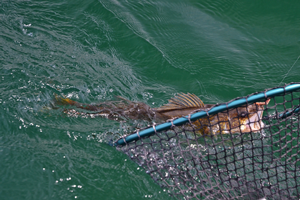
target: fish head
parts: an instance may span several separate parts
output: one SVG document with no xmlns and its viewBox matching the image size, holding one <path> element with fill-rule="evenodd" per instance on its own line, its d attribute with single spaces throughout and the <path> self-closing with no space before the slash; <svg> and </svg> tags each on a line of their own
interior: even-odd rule
<svg viewBox="0 0 300 200">
<path fill-rule="evenodd" d="M 264 102 L 255 102 L 255 103 L 229 110 L 228 117 L 228 123 L 226 127 L 227 127 L 227 129 L 229 124 L 231 134 L 232 133 L 242 133 L 253 132 L 257 132 L 264 128 L 264 124 L 262 120 L 264 108 L 265 104 L 266 106 L 270 101 L 270 99 L 268 99 Z"/>
</svg>

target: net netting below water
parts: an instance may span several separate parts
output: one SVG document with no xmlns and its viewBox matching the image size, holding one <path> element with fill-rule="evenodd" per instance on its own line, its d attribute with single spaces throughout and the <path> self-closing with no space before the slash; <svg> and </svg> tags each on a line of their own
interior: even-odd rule
<svg viewBox="0 0 300 200">
<path fill-rule="evenodd" d="M 261 93 L 253 94 L 243 98 L 239 98 L 222 105 L 217 105 L 209 109 L 178 119 L 170 121 L 164 124 L 151 127 L 121 138 L 116 143 L 117 149 L 124 152 L 135 162 L 144 168 L 146 172 L 162 187 L 166 189 L 170 194 L 180 199 L 258 199 L 262 198 L 271 199 L 300 199 L 300 158 L 299 117 L 300 93 L 300 84 L 293 83 L 284 87 L 267 90 Z"/>
</svg>

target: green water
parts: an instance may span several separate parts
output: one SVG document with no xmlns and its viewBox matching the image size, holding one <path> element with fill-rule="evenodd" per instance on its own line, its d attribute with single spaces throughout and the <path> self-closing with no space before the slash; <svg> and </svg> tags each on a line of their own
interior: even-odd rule
<svg viewBox="0 0 300 200">
<path fill-rule="evenodd" d="M 88 103 L 112 100 L 116 94 L 132 100 L 145 102 L 155 107 L 166 103 L 168 99 L 178 92 L 188 92 L 196 94 L 206 103 L 220 103 L 258 91 L 299 80 L 299 62 L 293 65 L 300 53 L 300 1 L 190 1 L 168 0 L 163 1 L 91 0 L 17 1 L 1 0 L 0 5 L 0 176 L 0 199 L 168 199 L 172 199 L 136 164 L 132 162 L 124 155 L 104 142 L 108 133 L 116 133 L 124 125 L 99 118 L 91 119 L 68 117 L 59 110 L 53 110 L 49 106 L 54 93 L 67 96 L 78 101 Z"/>
</svg>

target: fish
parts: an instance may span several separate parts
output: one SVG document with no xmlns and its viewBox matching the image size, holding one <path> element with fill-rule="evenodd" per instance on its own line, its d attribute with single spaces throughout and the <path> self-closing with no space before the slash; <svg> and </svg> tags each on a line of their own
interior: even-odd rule
<svg viewBox="0 0 300 200">
<path fill-rule="evenodd" d="M 160 122 L 190 115 L 192 113 L 200 111 L 207 111 L 215 105 L 213 104 L 204 104 L 202 100 L 196 95 L 188 93 L 179 93 L 169 100 L 167 104 L 157 108 L 153 108 L 142 102 L 137 102 L 131 101 L 121 96 L 117 96 L 118 101 L 112 101 L 102 102 L 98 104 L 86 104 L 75 101 L 68 98 L 64 98 L 57 95 L 55 97 L 55 104 L 60 105 L 69 105 L 83 110 L 92 111 L 92 113 L 86 113 L 95 116 L 100 116 L 115 120 L 125 119 L 153 121 Z M 263 102 L 257 102 L 234 108 L 228 109 L 228 110 L 199 119 L 191 123 L 191 127 L 200 135 L 233 134 L 238 133 L 257 132 L 264 128 L 264 124 L 262 120 L 263 116 L 264 106 L 270 102 L 270 98 Z M 78 114 L 85 113 L 80 111 L 74 111 Z M 70 112 L 70 110 L 65 110 L 66 114 Z"/>
</svg>

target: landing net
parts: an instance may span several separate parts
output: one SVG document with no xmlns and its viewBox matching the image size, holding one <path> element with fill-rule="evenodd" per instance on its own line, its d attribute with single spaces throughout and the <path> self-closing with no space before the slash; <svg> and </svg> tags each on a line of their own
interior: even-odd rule
<svg viewBox="0 0 300 200">
<path fill-rule="evenodd" d="M 300 83 L 293 83 L 282 87 L 270 89 L 241 98 L 236 99 L 221 105 L 217 105 L 207 110 L 192 113 L 188 116 L 150 127 L 119 138 L 115 143 L 117 149 L 128 155 L 131 159 L 142 167 L 159 185 L 167 190 L 170 194 L 180 199 L 300 199 L 300 149 L 299 126 L 300 94 Z M 251 113 L 249 106 L 256 106 L 256 102 L 265 102 L 270 100 L 269 104 L 263 106 L 263 115 L 251 120 Z M 234 114 L 228 118 L 221 117 L 234 111 L 238 113 L 236 117 L 248 118 L 248 126 L 239 121 L 238 130 L 233 123 Z M 246 109 L 248 113 L 240 113 L 241 108 Z M 258 130 L 255 130 L 251 123 L 258 125 Z M 251 127 L 249 132 L 245 131 L 245 127 Z"/>
</svg>

